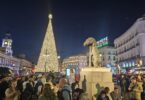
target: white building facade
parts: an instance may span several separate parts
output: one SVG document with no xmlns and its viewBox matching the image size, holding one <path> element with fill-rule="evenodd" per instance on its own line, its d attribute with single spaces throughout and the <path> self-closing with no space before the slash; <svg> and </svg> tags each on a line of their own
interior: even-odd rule
<svg viewBox="0 0 145 100">
<path fill-rule="evenodd" d="M 20 63 L 20 59 L 14 58 L 16 57 L 9 56 L 2 52 L 0 52 L 0 67 L 6 67 L 12 70 L 16 73 L 18 74 L 19 72 Z"/>
<path fill-rule="evenodd" d="M 88 57 L 85 55 L 78 55 L 74 56 L 71 56 L 67 58 L 64 59 L 62 63 L 62 65 L 64 68 L 65 69 L 69 66 L 76 67 L 80 70 L 82 68 L 87 66 L 88 64 Z"/>
<path fill-rule="evenodd" d="M 13 56 L 10 56 L 2 52 L 0 52 L 0 67 L 5 67 L 10 69 L 16 74 L 20 74 L 20 71 L 24 70 L 23 71 L 25 70 L 30 71 L 31 71 L 33 67 L 33 64 L 29 61 L 25 59 L 17 58 Z"/>
<path fill-rule="evenodd" d="M 100 52 L 102 61 L 101 65 L 102 63 L 102 66 L 107 67 L 114 67 L 115 66 L 116 58 L 115 52 L 116 54 L 116 52 L 114 47 L 110 46 L 106 46 L 98 49 Z"/>
<path fill-rule="evenodd" d="M 124 33 L 119 37 L 114 40 L 115 48 L 116 48 L 117 62 L 121 68 L 128 68 L 137 67 L 138 64 L 140 64 L 140 66 L 144 66 L 145 64 L 145 16 L 141 17 L 143 18 L 136 19 L 138 20 Z M 140 62 L 142 63 L 139 63 Z"/>
<path fill-rule="evenodd" d="M 71 56 L 67 58 L 64 59 L 62 63 L 62 69 L 63 73 L 66 73 L 66 77 L 67 75 L 72 82 L 72 79 L 74 83 L 74 80 L 79 80 L 79 78 L 80 70 L 85 67 L 88 66 L 88 57 L 85 55 L 77 55 L 75 56 Z"/>
</svg>

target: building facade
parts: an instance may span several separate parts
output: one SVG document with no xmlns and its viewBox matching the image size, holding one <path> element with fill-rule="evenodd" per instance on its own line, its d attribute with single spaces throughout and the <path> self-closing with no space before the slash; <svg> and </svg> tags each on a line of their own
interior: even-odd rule
<svg viewBox="0 0 145 100">
<path fill-rule="evenodd" d="M 25 67 L 25 72 L 29 67 L 29 70 L 32 70 L 32 66 L 33 67 L 31 62 L 25 59 L 18 58 L 13 56 L 12 43 L 12 39 L 10 38 L 10 34 L 6 34 L 6 36 L 2 41 L 2 46 L 0 48 L 0 67 L 5 67 L 11 69 L 14 73 L 14 74 L 18 75 L 22 72 L 21 69 L 22 71 Z"/>
<path fill-rule="evenodd" d="M 138 66 L 140 67 L 145 65 L 145 16 L 142 17 L 136 20 L 136 22 L 124 33 L 119 37 L 114 40 L 115 48 L 116 48 L 117 62 L 119 66 L 123 69 L 136 67 Z"/>
<path fill-rule="evenodd" d="M 20 59 L 20 71 L 18 71 L 22 74 L 20 75 L 26 75 L 31 74 L 34 66 L 33 65 L 31 62 L 25 59 Z"/>
<path fill-rule="evenodd" d="M 0 52 L 0 67 L 7 67 L 16 72 L 17 73 L 19 73 L 20 61 L 21 60 L 11 56 L 9 56 L 2 52 Z"/>
<path fill-rule="evenodd" d="M 62 63 L 63 69 L 65 69 L 69 66 L 79 67 L 77 68 L 80 69 L 87 66 L 88 64 L 88 57 L 85 55 L 77 55 L 75 56 L 71 56 L 67 58 L 64 59 Z"/>
<path fill-rule="evenodd" d="M 10 56 L 4 53 L 5 52 L 0 52 L 0 67 L 6 67 L 12 70 L 15 74 L 19 75 L 21 73 L 25 71 L 26 73 L 26 71 L 30 73 L 33 67 L 33 64 L 29 61 L 25 59 L 17 58 L 13 56 Z"/>
<path fill-rule="evenodd" d="M 62 71 L 64 74 L 65 72 L 67 76 L 75 76 L 76 80 L 78 80 L 78 78 L 81 68 L 86 67 L 88 64 L 88 57 L 85 55 L 78 55 L 74 56 L 71 56 L 67 58 L 64 59 L 62 63 Z M 74 75 L 71 75 L 72 74 Z"/>
<path fill-rule="evenodd" d="M 100 64 L 105 67 L 114 67 L 115 66 L 116 58 L 115 52 L 116 54 L 116 52 L 114 47 L 110 46 L 106 46 L 98 49 L 100 51 L 102 63 Z"/>
</svg>

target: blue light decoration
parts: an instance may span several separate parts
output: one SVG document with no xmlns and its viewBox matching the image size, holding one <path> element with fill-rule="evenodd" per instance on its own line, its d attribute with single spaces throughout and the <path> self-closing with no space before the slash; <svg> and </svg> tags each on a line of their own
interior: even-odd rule
<svg viewBox="0 0 145 100">
<path fill-rule="evenodd" d="M 111 68 L 111 65 L 109 64 L 106 65 L 108 66 L 106 67 Z"/>
<path fill-rule="evenodd" d="M 129 66 L 130 68 L 132 66 L 130 61 Z"/>
<path fill-rule="evenodd" d="M 108 37 L 104 37 L 106 38 L 102 38 L 101 40 L 97 41 L 97 48 L 101 48 L 105 46 L 108 46 L 109 42 L 108 44 Z"/>
<path fill-rule="evenodd" d="M 70 76 L 70 69 L 67 68 L 66 71 L 66 75 L 69 76 Z"/>
<path fill-rule="evenodd" d="M 128 63 L 126 63 L 126 67 L 128 67 Z"/>
<path fill-rule="evenodd" d="M 133 60 L 132 65 L 133 66 L 135 66 L 135 62 Z"/>
<path fill-rule="evenodd" d="M 123 67 L 125 68 L 125 63 L 123 63 Z"/>
</svg>

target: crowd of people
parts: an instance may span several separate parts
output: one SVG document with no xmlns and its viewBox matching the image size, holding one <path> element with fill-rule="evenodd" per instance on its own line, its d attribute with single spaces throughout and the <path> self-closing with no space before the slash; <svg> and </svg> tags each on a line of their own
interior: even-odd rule
<svg viewBox="0 0 145 100">
<path fill-rule="evenodd" d="M 121 94 L 122 98 L 125 98 L 129 100 L 145 100 L 145 75 L 137 74 L 139 75 L 121 75 L 120 79 L 119 80 L 119 84 L 121 88 Z"/>
<path fill-rule="evenodd" d="M 6 75 L 3 75 L 0 80 L 0 100 L 88 100 L 87 97 L 87 96 L 83 90 L 83 89 L 78 88 L 79 86 L 77 88 L 77 82 L 70 85 L 66 77 L 64 76 L 57 78 L 51 75 L 41 74 L 37 75 L 32 75 L 28 76 L 14 77 Z"/>
<path fill-rule="evenodd" d="M 53 74 L 41 74 L 43 73 L 36 75 L 22 76 L 18 77 L 14 77 L 6 75 L 1 76 L 0 81 L 0 100 L 89 100 L 89 98 L 87 94 L 85 89 L 81 89 L 78 81 L 73 82 L 75 83 L 69 84 L 68 79 L 64 76 L 58 77 L 54 77 Z M 130 76 L 125 75 L 121 75 L 120 80 L 118 85 L 115 85 L 114 90 L 115 91 L 110 91 L 109 87 L 106 87 L 104 88 L 95 96 L 96 100 L 145 100 L 145 77 L 144 75 Z"/>
</svg>

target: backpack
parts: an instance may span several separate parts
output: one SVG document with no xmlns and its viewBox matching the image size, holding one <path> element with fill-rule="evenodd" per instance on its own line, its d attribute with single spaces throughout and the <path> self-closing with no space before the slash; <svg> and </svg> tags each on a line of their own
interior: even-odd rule
<svg viewBox="0 0 145 100">
<path fill-rule="evenodd" d="M 58 96 L 59 100 L 64 100 L 63 95 L 64 90 L 65 91 L 68 92 L 70 100 L 71 100 L 71 92 L 70 91 L 66 89 L 62 89 L 62 90 L 58 92 Z"/>
</svg>

